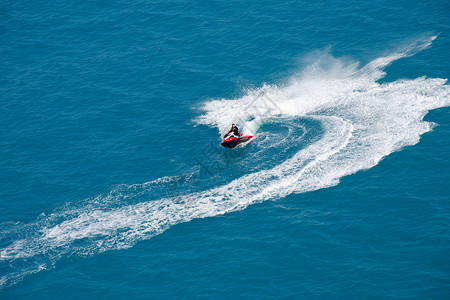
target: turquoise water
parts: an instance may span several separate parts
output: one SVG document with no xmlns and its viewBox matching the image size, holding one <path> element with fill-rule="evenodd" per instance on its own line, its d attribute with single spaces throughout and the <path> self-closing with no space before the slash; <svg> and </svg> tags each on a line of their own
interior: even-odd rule
<svg viewBox="0 0 450 300">
<path fill-rule="evenodd" d="M 450 185 L 450 89 L 445 78 L 449 77 L 450 6 L 444 1 L 370 1 L 303 2 L 295 1 L 223 2 L 145 1 L 83 2 L 18 1 L 2 3 L 0 25 L 0 299 L 157 298 L 400 298 L 445 299 L 450 291 Z M 233 122 L 254 138 L 247 144 L 231 150 L 220 147 L 221 137 Z"/>
</svg>

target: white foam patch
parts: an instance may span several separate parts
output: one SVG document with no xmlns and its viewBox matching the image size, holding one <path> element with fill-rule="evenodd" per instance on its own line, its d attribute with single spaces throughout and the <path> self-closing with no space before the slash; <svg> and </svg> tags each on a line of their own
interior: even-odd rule
<svg viewBox="0 0 450 300">
<path fill-rule="evenodd" d="M 64 207 L 47 216 L 43 215 L 36 223 L 18 226 L 17 233 L 9 242 L 0 252 L 0 263 L 11 271 L 0 278 L 0 286 L 11 284 L 26 274 L 50 267 L 60 258 L 69 255 L 88 255 L 105 251 L 130 247 L 140 240 L 148 239 L 164 231 L 173 225 L 197 218 L 211 217 L 242 209 L 256 202 L 278 199 L 293 193 L 302 193 L 336 185 L 342 177 L 374 166 L 385 156 L 406 146 L 418 143 L 422 134 L 431 130 L 432 124 L 423 121 L 423 117 L 430 110 L 450 105 L 450 90 L 444 79 L 420 78 L 381 84 L 376 82 L 385 75 L 382 69 L 397 59 L 411 55 L 429 46 L 434 37 L 416 42 L 405 49 L 389 56 L 378 58 L 361 68 L 355 63 L 346 63 L 323 53 L 302 72 L 291 78 L 285 86 L 265 85 L 261 88 L 248 92 L 244 97 L 232 100 L 224 99 L 208 101 L 204 105 L 204 114 L 197 119 L 198 123 L 217 127 L 222 135 L 227 130 L 229 125 L 238 118 L 244 131 L 255 134 L 265 121 L 275 116 L 279 119 L 305 117 L 314 119 L 321 123 L 323 131 L 321 138 L 270 169 L 257 171 L 235 179 L 228 184 L 207 190 L 172 197 L 158 198 L 158 189 L 175 178 L 163 178 L 153 182 L 122 187 L 106 195 L 84 201 L 77 207 Z M 148 197 L 147 201 L 133 203 L 132 199 L 138 195 Z M 9 231 L 3 239 L 12 235 Z"/>
</svg>

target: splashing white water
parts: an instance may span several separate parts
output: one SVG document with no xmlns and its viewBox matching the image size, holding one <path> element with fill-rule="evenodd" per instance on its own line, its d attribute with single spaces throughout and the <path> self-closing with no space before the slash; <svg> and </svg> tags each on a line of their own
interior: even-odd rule
<svg viewBox="0 0 450 300">
<path fill-rule="evenodd" d="M 210 101 L 204 104 L 204 114 L 197 119 L 198 123 L 217 127 L 222 135 L 237 116 L 241 120 L 244 129 L 254 133 L 265 120 L 275 117 L 287 120 L 294 118 L 309 118 L 321 123 L 323 131 L 321 138 L 282 161 L 274 167 L 242 176 L 225 185 L 210 189 L 172 197 L 158 198 L 156 190 L 175 178 L 162 178 L 153 182 L 129 186 L 84 202 L 76 208 L 62 208 L 32 224 L 23 225 L 16 230 L 22 238 L 12 238 L 10 233 L 2 232 L 10 243 L 0 251 L 0 263 L 6 266 L 13 266 L 9 273 L 1 277 L 0 287 L 12 283 L 25 275 L 51 266 L 62 256 L 75 254 L 80 255 L 97 253 L 108 250 L 131 247 L 137 241 L 147 239 L 164 231 L 173 225 L 194 219 L 214 216 L 242 209 L 254 203 L 336 185 L 342 177 L 374 166 L 385 156 L 406 146 L 418 143 L 422 134 L 431 130 L 432 124 L 423 121 L 423 117 L 430 110 L 450 105 L 450 90 L 444 79 L 428 79 L 424 77 L 381 84 L 376 81 L 384 76 L 383 68 L 398 59 L 411 55 L 429 46 L 435 37 L 420 41 L 401 51 L 385 57 L 378 58 L 361 68 L 355 63 L 345 63 L 328 55 L 320 55 L 304 70 L 283 86 L 265 85 L 239 99 L 231 100 L 223 99 Z M 138 196 L 149 197 L 146 201 L 131 204 L 126 200 Z M 22 236 L 21 231 L 31 232 Z"/>
</svg>

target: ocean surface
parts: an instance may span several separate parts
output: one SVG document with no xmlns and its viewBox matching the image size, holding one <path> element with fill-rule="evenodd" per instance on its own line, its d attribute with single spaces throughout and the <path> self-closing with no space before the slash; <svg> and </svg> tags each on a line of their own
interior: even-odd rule
<svg viewBox="0 0 450 300">
<path fill-rule="evenodd" d="M 450 84 L 450 5 L 448 1 L 282 1 L 25 1 L 19 0 L 0 3 L 0 299 L 336 299 L 450 299 Z M 254 139 L 231 150 L 219 145 L 232 123 Z"/>
</svg>

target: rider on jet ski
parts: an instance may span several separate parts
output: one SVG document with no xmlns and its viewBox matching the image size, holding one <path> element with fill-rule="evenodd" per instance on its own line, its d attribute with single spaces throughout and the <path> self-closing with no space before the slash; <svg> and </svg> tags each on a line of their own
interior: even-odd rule
<svg viewBox="0 0 450 300">
<path fill-rule="evenodd" d="M 226 138 L 230 133 L 236 137 L 239 137 L 240 135 L 238 128 L 235 124 L 232 124 L 232 126 L 228 133 L 223 137 Z"/>
</svg>

